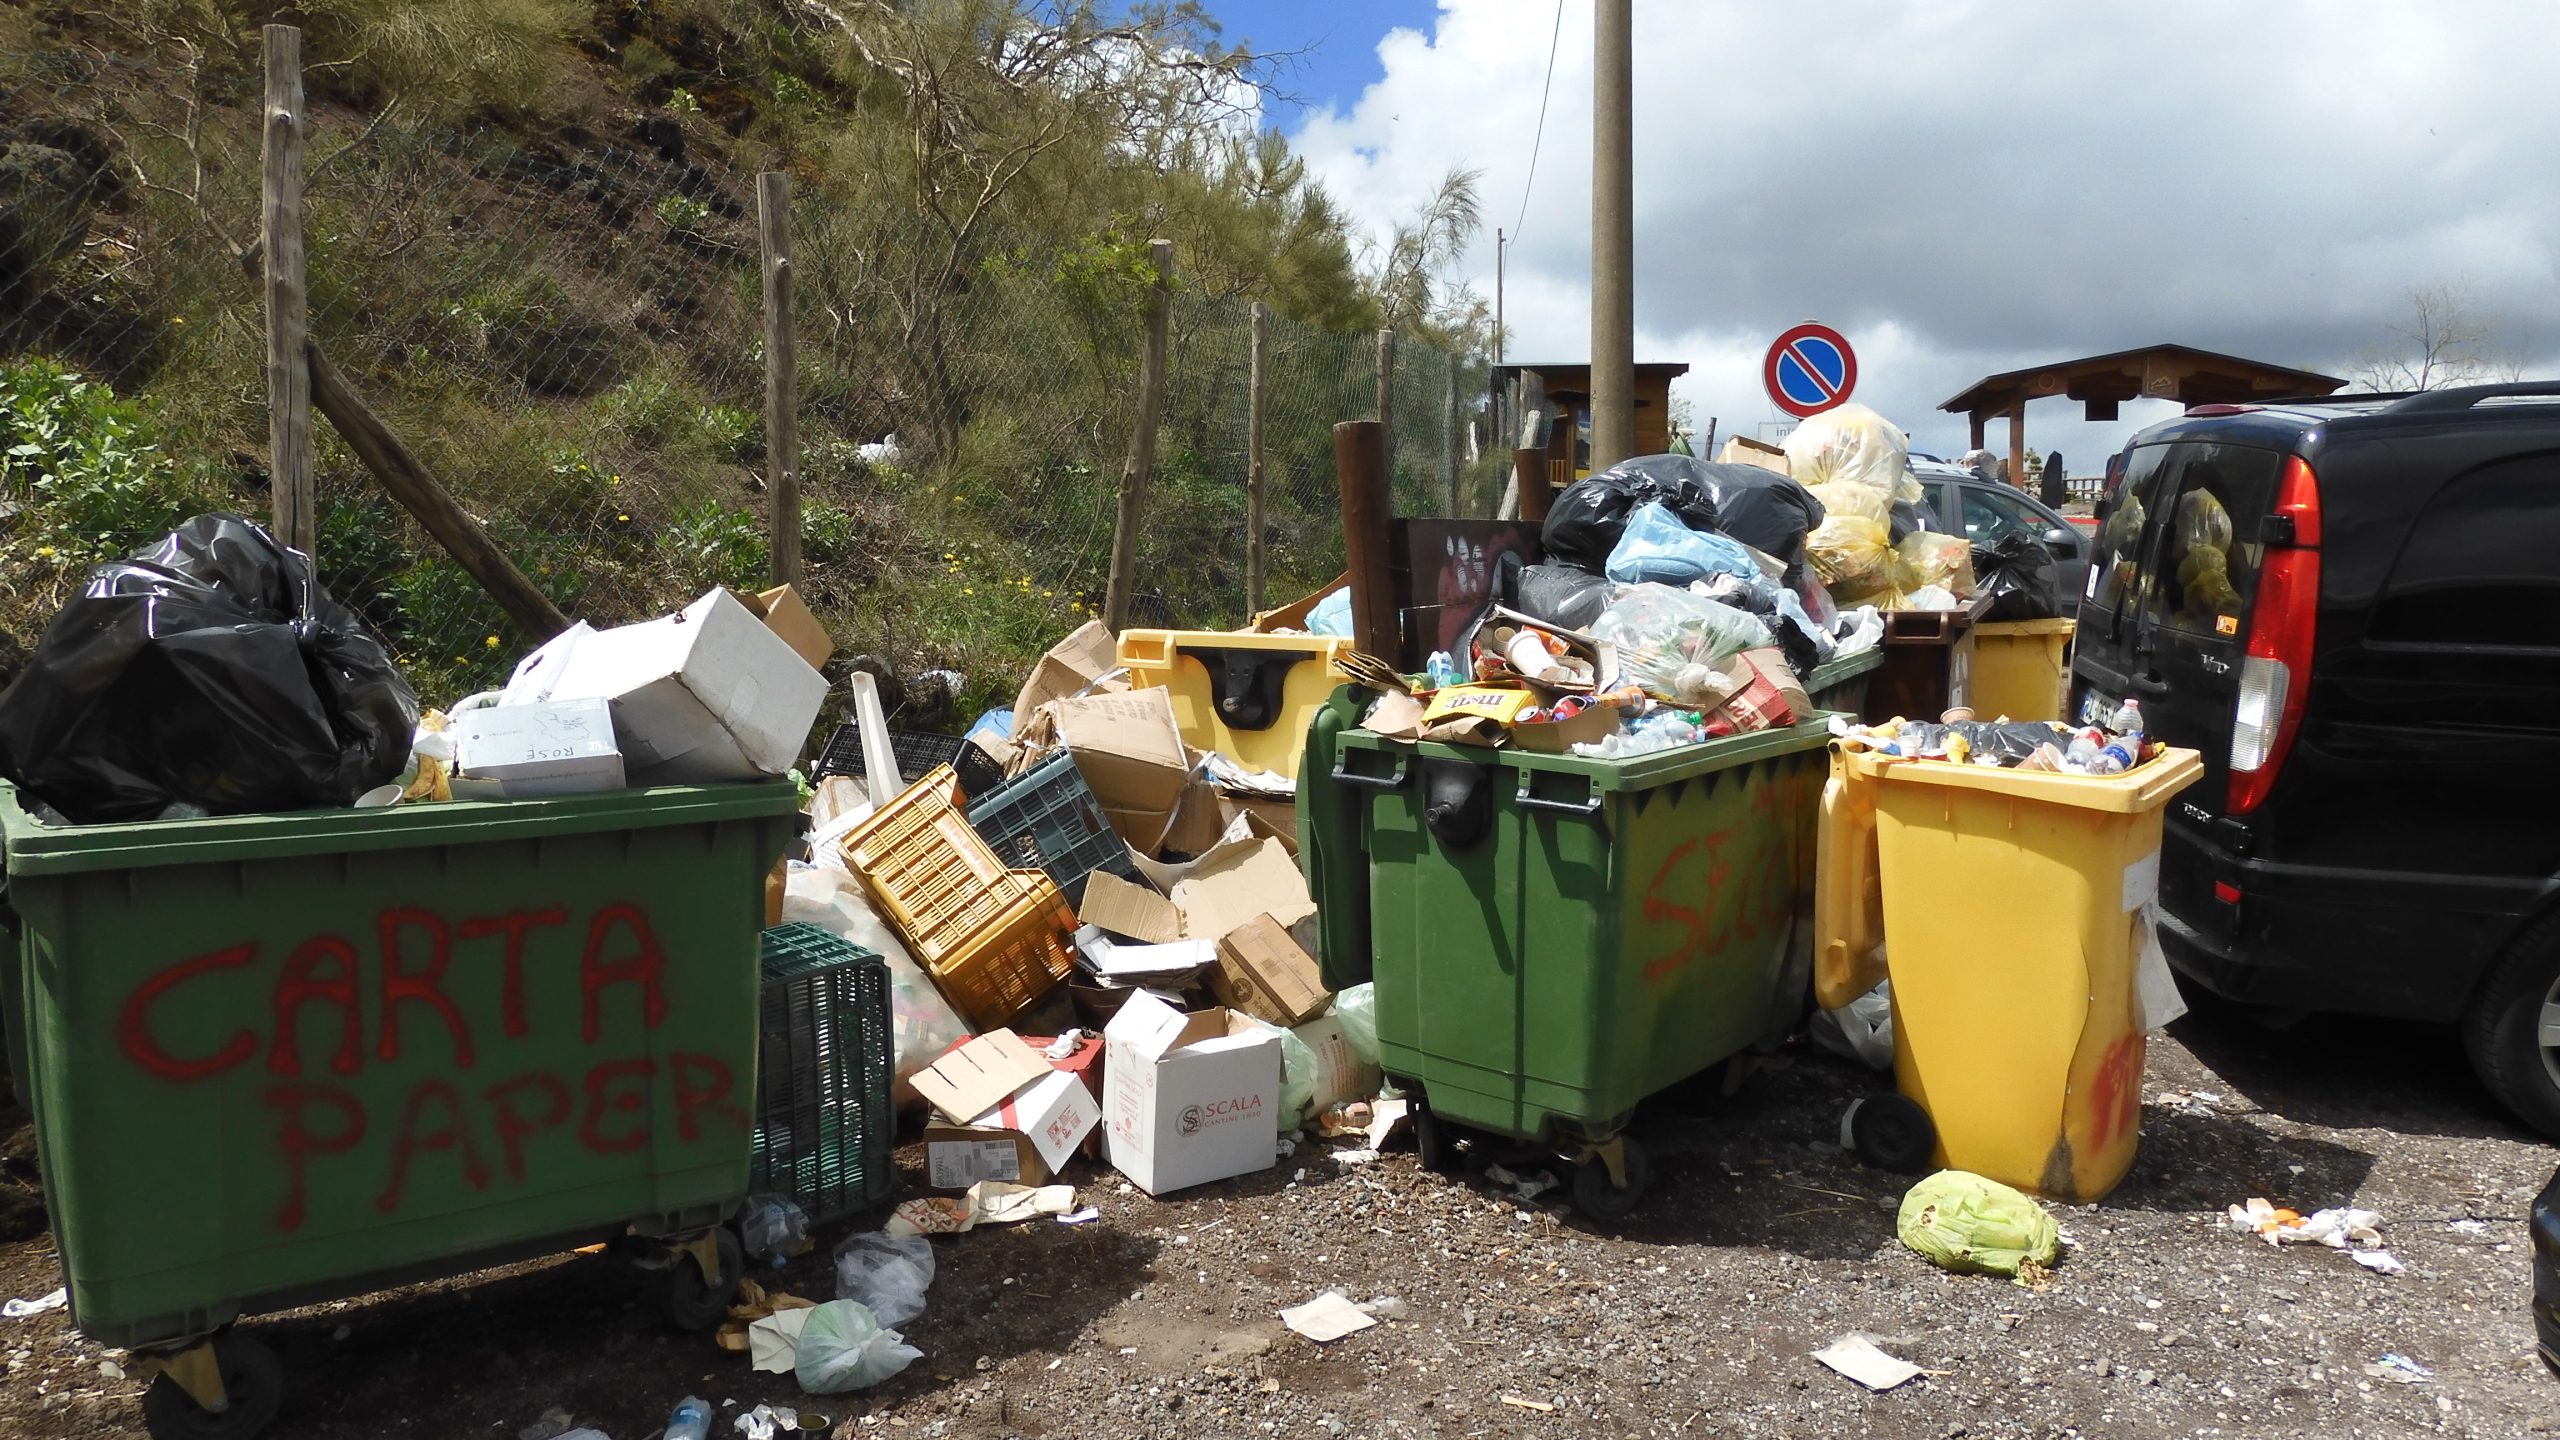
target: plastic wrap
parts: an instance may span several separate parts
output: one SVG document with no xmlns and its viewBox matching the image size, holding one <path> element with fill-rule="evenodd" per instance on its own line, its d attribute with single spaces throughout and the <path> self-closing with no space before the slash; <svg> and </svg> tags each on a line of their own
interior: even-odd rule
<svg viewBox="0 0 2560 1440">
<path fill-rule="evenodd" d="M 1555 498 L 1542 528 L 1542 550 L 1548 564 L 1567 565 L 1596 574 L 1603 570 L 1633 509 L 1649 500 L 1665 504 L 1685 525 L 1695 530 L 1716 530 L 1718 517 L 1701 461 L 1684 455 L 1639 456 L 1573 483 Z"/>
<path fill-rule="evenodd" d="M 861 1303 L 881 1326 L 903 1326 L 925 1313 L 927 1292 L 936 1272 L 935 1258 L 930 1242 L 921 1235 L 890 1235 L 883 1232 L 868 1232 L 849 1237 L 834 1253 L 837 1279 L 836 1298 Z"/>
<path fill-rule="evenodd" d="M 1962 536 L 1914 530 L 1895 547 L 1895 583 L 1904 591 L 1916 591 L 1932 586 L 1944 588 L 1959 602 L 1971 597 L 1975 584 L 1971 558 L 1971 544 Z"/>
<path fill-rule="evenodd" d="M 1613 587 L 1601 576 L 1568 566 L 1538 565 L 1521 569 L 1508 607 L 1565 630 L 1585 630 L 1605 608 Z"/>
<path fill-rule="evenodd" d="M 1761 572 L 1748 547 L 1724 534 L 1691 529 L 1661 503 L 1649 501 L 1634 508 L 1603 570 L 1608 579 L 1625 585 L 1646 582 L 1682 585 L 1720 573 L 1760 580 Z"/>
<path fill-rule="evenodd" d="M 342 806 L 405 772 L 419 715 L 417 698 L 380 643 L 316 581 L 310 561 L 243 516 L 218 514 L 193 518 L 153 546 L 92 570 L 84 587 L 49 623 L 23 673 L 0 698 L 0 772 L 79 824 L 148 819 L 180 804 L 218 815 Z"/>
<path fill-rule="evenodd" d="M 1622 588 L 1593 627 L 1592 634 L 1615 645 L 1624 678 L 1658 699 L 1695 703 L 1695 691 L 1704 678 L 1691 673 L 1699 667 L 1716 667 L 1744 650 L 1769 645 L 1773 639 L 1766 624 L 1750 613 L 1681 589 L 1655 584 L 1638 584 Z"/>
<path fill-rule="evenodd" d="M 1894 590 L 1893 555 L 1885 523 L 1862 516 L 1834 511 L 1808 539 L 1807 551 L 1816 577 L 1839 603 L 1846 606 L 1864 602 L 1863 598 Z"/>
<path fill-rule="evenodd" d="M 1821 486 L 1845 480 L 1881 491 L 1891 497 L 1917 501 L 1923 497 L 1916 478 L 1910 471 L 1907 441 L 1900 430 L 1867 406 L 1849 402 L 1808 418 L 1791 431 L 1784 444 L 1793 476 L 1822 496 Z"/>
<path fill-rule="evenodd" d="M 794 863 L 786 872 L 783 914 L 785 921 L 804 921 L 881 955 L 889 972 L 891 987 L 891 1040 L 895 1081 L 893 1097 L 900 1109 L 922 1104 L 909 1083 L 911 1077 L 972 1035 L 966 1023 L 910 955 L 896 933 L 881 921 L 857 879 L 845 872 Z"/>
</svg>

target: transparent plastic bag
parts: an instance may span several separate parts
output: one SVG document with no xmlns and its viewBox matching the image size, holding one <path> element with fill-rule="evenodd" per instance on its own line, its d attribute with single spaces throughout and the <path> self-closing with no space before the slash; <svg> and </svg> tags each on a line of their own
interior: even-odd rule
<svg viewBox="0 0 2560 1440">
<path fill-rule="evenodd" d="M 920 1235 L 893 1236 L 883 1232 L 869 1232 L 850 1237 L 834 1252 L 838 1298 L 863 1304 L 882 1326 L 904 1325 L 925 1313 L 927 1293 L 937 1268 L 930 1242 Z"/>
<path fill-rule="evenodd" d="M 1893 587 L 1892 552 L 1885 522 L 1835 511 L 1808 537 L 1807 551 L 1816 575 L 1831 594 L 1844 606 Z"/>
<path fill-rule="evenodd" d="M 1784 444 L 1794 478 L 1809 486 L 1828 508 L 1832 504 L 1820 487 L 1838 481 L 1849 481 L 1885 492 L 1888 496 L 1917 502 L 1923 495 L 1909 465 L 1907 441 L 1899 429 L 1865 405 L 1848 403 L 1808 418 L 1791 431 Z"/>
<path fill-rule="evenodd" d="M 1915 530 L 1904 537 L 1895 550 L 1895 584 L 1904 591 L 1918 591 L 1931 586 L 1943 588 L 1959 601 L 1970 598 L 1975 588 L 1970 543 L 1964 536 Z"/>
<path fill-rule="evenodd" d="M 1691 687 L 1685 680 L 1696 667 L 1713 667 L 1744 651 L 1774 643 L 1767 625 L 1747 612 L 1665 584 L 1637 584 L 1622 588 L 1592 628 L 1592 634 L 1616 646 L 1623 676 L 1652 696 L 1677 702 Z"/>
<path fill-rule="evenodd" d="M 1332 1013 L 1340 1022 L 1346 1039 L 1356 1057 L 1367 1065 L 1374 1067 L 1382 1064 L 1376 1024 L 1374 983 L 1364 983 L 1336 992 Z"/>
<path fill-rule="evenodd" d="M 1826 518 L 1845 515 L 1870 520 L 1880 526 L 1889 524 L 1893 497 L 1888 492 L 1871 486 L 1848 481 L 1834 481 L 1808 488 L 1824 507 Z"/>
<path fill-rule="evenodd" d="M 1282 1081 L 1279 1112 L 1280 1128 L 1284 1135 L 1299 1129 L 1313 1115 L 1318 1088 L 1318 1061 L 1312 1048 L 1292 1030 L 1246 1015 L 1250 1022 L 1280 1036 L 1282 1060 Z"/>
<path fill-rule="evenodd" d="M 1895 1061 L 1889 979 L 1836 1010 L 1817 1010 L 1807 1025 L 1810 1037 L 1823 1048 L 1881 1071 L 1889 1071 Z"/>
<path fill-rule="evenodd" d="M 1718 573 L 1760 579 L 1761 569 L 1746 546 L 1724 535 L 1691 529 L 1661 503 L 1650 501 L 1638 506 L 1629 516 L 1623 532 L 1608 557 L 1605 570 L 1608 579 L 1624 584 L 1648 582 L 1683 585 Z"/>
<path fill-rule="evenodd" d="M 795 1375 L 803 1390 L 811 1394 L 837 1394 L 863 1389 L 890 1379 L 921 1357 L 922 1351 L 905 1343 L 902 1333 L 882 1325 L 867 1307 L 853 1301 L 837 1300 L 815 1306 L 801 1333 L 795 1352 Z"/>
<path fill-rule="evenodd" d="M 739 1230 L 747 1255 L 776 1266 L 806 1248 L 809 1244 L 807 1215 L 801 1207 L 787 1198 L 768 1195 L 749 1196 L 739 1218 Z"/>
</svg>

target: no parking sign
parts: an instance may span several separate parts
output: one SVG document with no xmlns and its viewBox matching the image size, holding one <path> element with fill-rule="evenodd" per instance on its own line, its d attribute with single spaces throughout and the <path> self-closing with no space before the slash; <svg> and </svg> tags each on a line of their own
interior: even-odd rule
<svg viewBox="0 0 2560 1440">
<path fill-rule="evenodd" d="M 1806 418 L 1847 401 L 1858 379 L 1855 355 L 1845 337 L 1827 325 L 1808 321 L 1781 333 L 1764 358 L 1764 384 L 1773 403 L 1792 416 Z"/>
</svg>

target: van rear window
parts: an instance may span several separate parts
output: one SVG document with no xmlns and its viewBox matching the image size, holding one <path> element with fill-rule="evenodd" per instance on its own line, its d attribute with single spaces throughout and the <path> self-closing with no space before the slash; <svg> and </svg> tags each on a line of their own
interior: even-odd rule
<svg viewBox="0 0 2560 1440">
<path fill-rule="evenodd" d="M 2101 571 L 2090 600 L 2108 611 L 2130 607 L 2148 623 L 2203 634 L 2237 638 L 2263 555 L 2259 524 L 2271 510 L 2285 457 L 2280 451 L 2191 442 L 2142 447 L 2132 455 L 2116 509 L 2102 528 L 2098 547 Z"/>
</svg>

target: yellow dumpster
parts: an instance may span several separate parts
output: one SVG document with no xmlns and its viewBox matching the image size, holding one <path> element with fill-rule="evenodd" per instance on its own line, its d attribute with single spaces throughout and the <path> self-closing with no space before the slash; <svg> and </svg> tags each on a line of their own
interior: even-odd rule
<svg viewBox="0 0 2560 1440">
<path fill-rule="evenodd" d="M 1977 719 L 1988 721 L 2004 717 L 2014 721 L 2064 720 L 2069 678 L 2069 652 L 2077 621 L 2065 618 L 1976 623 L 1969 632 L 1970 657 L 1967 683 L 1959 703 L 1971 707 Z"/>
<path fill-rule="evenodd" d="M 1178 731 L 1187 744 L 1226 755 L 1244 765 L 1295 779 L 1313 718 L 1340 682 L 1330 666 L 1353 645 L 1348 638 L 1232 632 L 1129 630 L 1119 636 L 1117 657 L 1133 688 L 1166 687 Z"/>
<path fill-rule="evenodd" d="M 1897 1089 L 1923 1110 L 1936 1131 L 1934 1161 L 2067 1202 L 2095 1201 L 2119 1182 L 2133 1160 L 2138 1134 L 2145 1047 L 2135 976 L 2148 903 L 2157 891 L 2164 805 L 2203 773 L 2196 752 L 2172 749 L 2122 775 L 2102 777 L 2033 772 L 1836 750 L 1820 818 L 1816 908 L 1816 998 L 1835 1009 L 1890 975 Z"/>
</svg>

